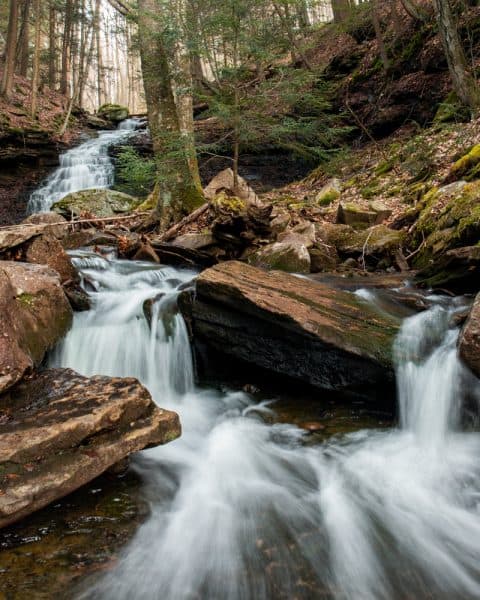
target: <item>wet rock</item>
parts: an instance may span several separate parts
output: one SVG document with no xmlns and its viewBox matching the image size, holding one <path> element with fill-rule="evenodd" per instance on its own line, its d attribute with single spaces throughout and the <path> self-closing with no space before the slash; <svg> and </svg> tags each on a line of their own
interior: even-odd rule
<svg viewBox="0 0 480 600">
<path fill-rule="evenodd" d="M 0 414 L 2 418 L 0 429 L 0 528 L 8 525 L 70 493 L 96 477 L 134 452 L 171 441 L 180 435 L 180 424 L 176 413 L 156 408 L 148 392 L 136 379 L 100 377 L 84 378 L 68 368 L 43 371 L 31 380 L 22 383 L 0 398 Z"/>
<path fill-rule="evenodd" d="M 42 265 L 34 265 L 16 262 L 0 261 L 0 346 L 0 392 L 15 384 L 35 366 L 40 364 L 46 353 L 69 330 L 73 312 L 61 286 L 58 273 Z"/>
<path fill-rule="evenodd" d="M 304 422 L 299 424 L 299 427 L 309 432 L 310 433 L 314 433 L 325 430 L 326 426 L 319 422 L 310 421 L 312 422 Z"/>
<path fill-rule="evenodd" d="M 468 318 L 463 328 L 459 341 L 459 352 L 462 359 L 475 374 L 480 378 L 480 294 L 478 294 L 473 305 Z"/>
<path fill-rule="evenodd" d="M 153 248 L 149 243 L 144 243 L 142 242 L 132 258 L 135 260 L 145 261 L 149 262 L 160 263 L 160 259 Z"/>
<path fill-rule="evenodd" d="M 73 310 L 77 312 L 81 312 L 90 310 L 91 306 L 90 298 L 86 292 L 79 285 L 65 286 L 64 290 L 67 297 Z"/>
<path fill-rule="evenodd" d="M 271 269 L 277 269 L 283 271 L 294 273 L 310 273 L 310 255 L 306 246 L 301 241 L 294 241 L 276 242 L 268 245 L 255 253 L 249 258 L 249 262 L 256 266 Z"/>
<path fill-rule="evenodd" d="M 67 223 L 66 219 L 57 213 L 53 212 L 46 212 L 42 213 L 34 213 L 21 222 L 25 224 L 46 225 L 42 233 L 51 235 L 59 239 L 63 239 L 68 232 L 68 227 L 63 224 Z"/>
<path fill-rule="evenodd" d="M 135 210 L 139 204 L 138 199 L 118 191 L 106 189 L 91 189 L 72 193 L 66 196 L 52 206 L 53 211 L 67 218 L 78 217 L 84 214 L 92 215 L 96 217 L 111 217 L 119 214 L 131 212 Z"/>
<path fill-rule="evenodd" d="M 390 381 L 393 377 L 392 354 L 392 343 L 398 329 L 397 320 L 381 315 L 368 305 L 349 293 L 284 273 L 263 271 L 239 262 L 226 262 L 200 273 L 196 283 L 196 291 L 191 301 L 180 301 L 181 308 L 192 328 L 196 349 L 209 348 L 215 351 L 322 388 L 334 390 L 349 390 Z"/>
</svg>

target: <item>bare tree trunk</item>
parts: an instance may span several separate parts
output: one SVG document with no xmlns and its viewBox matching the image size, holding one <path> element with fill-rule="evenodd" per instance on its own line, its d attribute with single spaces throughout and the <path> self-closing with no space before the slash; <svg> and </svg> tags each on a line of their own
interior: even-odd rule
<svg viewBox="0 0 480 600">
<path fill-rule="evenodd" d="M 341 23 L 345 21 L 349 18 L 351 10 L 351 4 L 350 0 L 332 0 L 332 7 L 334 18 L 334 22 Z"/>
<path fill-rule="evenodd" d="M 0 95 L 8 98 L 12 93 L 15 65 L 16 46 L 18 26 L 18 0 L 10 0 L 9 7 L 9 19 L 5 55 L 4 70 L 0 88 Z"/>
<path fill-rule="evenodd" d="M 64 28 L 62 44 L 62 64 L 61 71 L 60 92 L 65 95 L 68 93 L 70 68 L 70 55 L 73 24 L 73 0 L 66 0 Z"/>
<path fill-rule="evenodd" d="M 389 61 L 384 41 L 379 16 L 379 7 L 378 0 L 374 0 L 372 4 L 372 19 L 379 51 L 383 66 L 385 72 L 388 72 L 390 68 L 390 61 Z"/>
<path fill-rule="evenodd" d="M 469 107 L 476 112 L 480 107 L 480 93 L 477 84 L 468 68 L 465 54 L 460 39 L 457 28 L 451 8 L 449 0 L 433 0 L 439 31 L 439 35 L 445 52 L 454 89 L 462 103 Z"/>
<path fill-rule="evenodd" d="M 101 29 L 100 10 L 100 0 L 96 0 L 95 14 L 97 15 L 96 22 L 96 36 L 97 58 L 97 87 L 98 103 L 98 107 L 102 106 L 105 98 L 103 81 L 104 73 L 102 54 L 102 43 L 101 34 L 100 27 Z"/>
<path fill-rule="evenodd" d="M 56 85 L 56 62 L 57 54 L 56 31 L 56 12 L 54 0 L 50 0 L 49 9 L 49 44 L 48 67 L 48 79 L 50 88 L 54 89 Z"/>
<path fill-rule="evenodd" d="M 23 0 L 21 11 L 21 16 L 20 23 L 21 21 L 19 36 L 17 46 L 18 68 L 18 72 L 21 76 L 26 77 L 28 70 L 30 54 L 29 43 L 29 29 L 30 7 L 30 0 Z"/>
<path fill-rule="evenodd" d="M 204 200 L 200 186 L 196 160 L 192 160 L 190 141 L 185 134 L 184 127 L 189 123 L 193 124 L 185 113 L 188 105 L 184 97 L 181 106 L 177 105 L 174 92 L 175 82 L 168 56 L 162 25 L 159 21 L 159 6 L 156 0 L 140 0 L 138 22 L 143 79 L 147 104 L 149 125 L 157 164 L 157 181 L 154 192 L 157 196 L 157 204 L 161 227 L 165 229 L 174 220 L 203 204 Z M 193 136 L 193 131 L 188 132 Z"/>
<path fill-rule="evenodd" d="M 425 21 L 427 17 L 425 13 L 416 5 L 415 0 L 400 0 L 405 10 L 413 19 L 421 21 Z"/>
<path fill-rule="evenodd" d="M 40 0 L 34 0 L 35 30 L 35 42 L 33 62 L 32 92 L 31 107 L 31 114 L 32 118 L 35 118 L 37 111 L 37 104 L 40 68 L 40 54 L 41 32 L 41 11 Z"/>
</svg>

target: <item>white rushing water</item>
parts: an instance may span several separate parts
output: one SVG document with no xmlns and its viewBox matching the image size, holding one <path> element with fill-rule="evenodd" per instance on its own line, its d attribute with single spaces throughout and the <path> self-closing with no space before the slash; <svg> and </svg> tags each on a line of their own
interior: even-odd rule
<svg viewBox="0 0 480 600">
<path fill-rule="evenodd" d="M 120 143 L 128 138 L 137 126 L 139 120 L 131 118 L 121 122 L 116 130 L 108 131 L 100 131 L 97 136 L 67 151 L 59 157 L 59 167 L 55 169 L 42 185 L 31 194 L 28 204 L 28 213 L 49 211 L 52 205 L 70 193 L 93 188 L 108 188 L 113 185 L 114 173 L 114 167 L 108 152 L 109 147 Z"/>
<path fill-rule="evenodd" d="M 192 278 L 191 272 L 80 253 L 76 259 L 94 303 L 91 312 L 76 314 L 73 328 L 52 359 L 54 365 L 74 368 L 82 373 L 138 377 L 149 389 L 159 405 L 179 412 L 184 435 L 173 443 L 140 453 L 133 464 L 144 480 L 143 492 L 152 512 L 122 554 L 117 567 L 91 582 L 79 595 L 83 598 L 109 600 L 237 600 L 338 598 L 354 600 L 424 598 L 455 599 L 480 598 L 480 434 L 460 429 L 460 408 L 464 398 L 478 394 L 478 381 L 466 372 L 456 357 L 457 330 L 448 328 L 453 310 L 440 305 L 406 320 L 396 342 L 397 370 L 400 407 L 400 427 L 386 430 L 365 430 L 332 438 L 317 446 L 303 444 L 305 433 L 292 425 L 265 423 L 261 415 L 270 408 L 256 405 L 243 393 L 227 393 L 195 388 L 186 327 L 174 309 L 178 286 Z M 152 312 L 152 329 L 143 316 L 143 302 L 157 297 Z"/>
</svg>

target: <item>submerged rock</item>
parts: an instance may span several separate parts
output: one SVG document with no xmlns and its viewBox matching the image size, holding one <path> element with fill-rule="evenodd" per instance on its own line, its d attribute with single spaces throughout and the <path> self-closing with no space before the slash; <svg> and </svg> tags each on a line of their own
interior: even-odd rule
<svg viewBox="0 0 480 600">
<path fill-rule="evenodd" d="M 333 390 L 354 390 L 393 380 L 392 343 L 398 328 L 397 320 L 379 314 L 352 294 L 302 278 L 278 272 L 266 272 L 239 262 L 226 262 L 207 270 L 197 278 L 195 295 L 188 301 L 187 297 L 182 298 L 180 304 L 191 326 L 196 347 L 204 347 L 260 367 L 298 379 L 321 388 Z"/>
<path fill-rule="evenodd" d="M 472 307 L 471 311 L 462 331 L 459 341 L 459 352 L 462 359 L 475 374 L 480 378 L 480 294 L 478 294 Z"/>
<path fill-rule="evenodd" d="M 53 369 L 36 375 L 34 379 L 22 383 L 0 398 L 0 523 L 0 528 L 13 523 L 89 482 L 133 452 L 172 441 L 180 435 L 180 424 L 177 414 L 156 407 L 146 389 L 134 378 L 84 377 L 68 369 Z"/>
<path fill-rule="evenodd" d="M 84 213 L 98 217 L 110 217 L 118 214 L 131 212 L 135 210 L 139 204 L 138 199 L 118 191 L 106 189 L 91 189 L 70 193 L 52 206 L 53 211 L 68 218 L 81 216 Z"/>
<path fill-rule="evenodd" d="M 72 319 L 72 310 L 61 286 L 58 274 L 49 268 L 42 265 L 34 265 L 16 262 L 0 261 L 0 393 L 12 386 L 42 361 L 46 353 L 69 329 Z"/>
</svg>

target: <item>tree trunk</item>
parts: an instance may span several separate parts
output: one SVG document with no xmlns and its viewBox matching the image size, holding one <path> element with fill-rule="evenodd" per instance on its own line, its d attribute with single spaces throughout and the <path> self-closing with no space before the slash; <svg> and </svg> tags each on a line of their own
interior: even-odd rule
<svg viewBox="0 0 480 600">
<path fill-rule="evenodd" d="M 332 7 L 334 18 L 334 22 L 341 23 L 345 21 L 349 18 L 351 10 L 351 4 L 350 0 L 332 0 Z"/>
<path fill-rule="evenodd" d="M 41 11 L 40 0 L 34 0 L 35 30 L 35 42 L 33 62 L 32 90 L 31 109 L 31 114 L 32 118 L 35 118 L 37 111 L 37 104 L 40 68 L 40 55 L 41 33 Z"/>
<path fill-rule="evenodd" d="M 421 21 L 425 21 L 427 17 L 425 13 L 417 6 L 414 0 L 400 0 L 405 10 L 413 19 Z"/>
<path fill-rule="evenodd" d="M 21 76 L 26 77 L 28 72 L 30 50 L 29 49 L 29 29 L 30 7 L 30 0 L 23 0 L 21 11 L 21 23 L 19 37 L 17 46 L 18 66 L 18 71 Z"/>
<path fill-rule="evenodd" d="M 389 61 L 384 41 L 379 16 L 379 5 L 378 0 L 374 0 L 372 4 L 372 19 L 379 51 L 383 66 L 385 72 L 388 73 L 390 66 L 390 61 Z"/>
<path fill-rule="evenodd" d="M 158 16 L 159 12 L 158 0 L 139 0 L 139 11 L 138 22 L 142 70 L 149 124 L 157 167 L 157 180 L 154 192 L 157 196 L 157 206 L 162 230 L 167 228 L 171 222 L 190 212 L 203 204 L 204 199 L 200 185 L 196 156 L 191 155 L 191 140 L 193 140 L 193 118 L 186 115 L 186 111 L 191 109 L 191 98 L 188 104 L 185 97 L 181 98 L 181 105 L 177 105 L 174 92 L 176 84 L 169 60 L 166 43 L 163 34 L 163 28 Z M 191 130 L 187 132 L 182 129 L 186 127 Z"/>
<path fill-rule="evenodd" d="M 56 60 L 57 56 L 56 33 L 56 13 L 54 0 L 50 0 L 49 9 L 49 43 L 48 66 L 48 80 L 50 88 L 54 89 L 56 85 Z"/>
<path fill-rule="evenodd" d="M 447 60 L 454 90 L 464 105 L 470 107 L 473 111 L 477 111 L 480 107 L 480 94 L 479 89 L 471 73 L 467 67 L 466 57 L 462 46 L 452 11 L 449 0 L 433 0 L 438 25 L 439 33 Z"/>
<path fill-rule="evenodd" d="M 5 54 L 4 71 L 0 87 L 0 95 L 1 95 L 7 98 L 11 95 L 13 85 L 15 66 L 16 48 L 18 25 L 18 0 L 10 0 L 9 7 L 9 19 Z"/>
<path fill-rule="evenodd" d="M 63 37 L 62 44 L 62 64 L 61 71 L 60 92 L 65 95 L 68 93 L 70 68 L 70 55 L 73 19 L 73 0 L 67 0 L 65 8 L 65 16 Z"/>
</svg>

